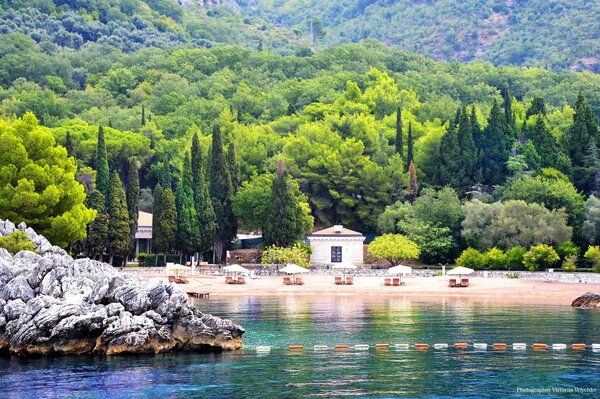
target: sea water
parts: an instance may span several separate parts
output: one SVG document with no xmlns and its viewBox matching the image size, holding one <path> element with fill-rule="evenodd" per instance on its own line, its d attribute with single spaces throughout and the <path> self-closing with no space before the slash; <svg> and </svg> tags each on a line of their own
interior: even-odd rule
<svg viewBox="0 0 600 399">
<path fill-rule="evenodd" d="M 7 398 L 217 398 L 378 398 L 417 397 L 442 398 L 541 398 L 600 397 L 600 353 L 591 350 L 591 343 L 600 343 L 600 312 L 573 309 L 567 306 L 497 304 L 490 300 L 484 302 L 458 298 L 436 299 L 428 301 L 405 297 L 297 296 L 271 298 L 251 296 L 194 300 L 202 310 L 232 320 L 246 328 L 245 347 L 238 351 L 213 354 L 172 354 L 139 356 L 32 358 L 0 358 L 0 398 Z M 532 343 L 548 343 L 550 350 L 533 351 Z M 588 343 L 588 349 L 580 351 L 571 350 L 571 343 Z M 527 350 L 515 351 L 510 345 L 515 342 L 528 343 Z M 492 343 L 508 343 L 507 350 L 493 351 Z M 566 343 L 568 349 L 558 351 L 550 349 L 553 343 Z M 414 350 L 415 343 L 429 343 L 429 350 Z M 468 349 L 454 349 L 455 342 L 469 342 Z M 488 343 L 487 350 L 473 349 L 473 343 Z M 271 346 L 270 352 L 256 352 L 256 346 Z M 408 343 L 409 349 L 395 350 L 395 344 Z M 435 343 L 448 343 L 448 349 L 434 349 Z M 331 349 L 314 351 L 313 345 L 326 345 Z M 342 351 L 332 349 L 336 345 L 348 345 L 350 349 Z M 355 345 L 371 345 L 369 350 L 354 350 Z M 375 349 L 377 343 L 389 343 L 391 348 Z M 303 350 L 289 351 L 289 345 L 303 345 Z"/>
</svg>

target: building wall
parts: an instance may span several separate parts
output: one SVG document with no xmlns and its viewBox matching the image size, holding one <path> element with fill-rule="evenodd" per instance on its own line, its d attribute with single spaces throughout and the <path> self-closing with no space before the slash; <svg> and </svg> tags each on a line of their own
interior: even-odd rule
<svg viewBox="0 0 600 399">
<path fill-rule="evenodd" d="M 317 238 L 311 237 L 309 240 L 313 250 L 310 259 L 311 263 L 320 264 L 331 264 L 331 246 L 342 246 L 342 262 L 348 262 L 358 264 L 363 264 L 363 245 L 364 237 L 354 238 L 343 238 L 331 237 Z"/>
</svg>

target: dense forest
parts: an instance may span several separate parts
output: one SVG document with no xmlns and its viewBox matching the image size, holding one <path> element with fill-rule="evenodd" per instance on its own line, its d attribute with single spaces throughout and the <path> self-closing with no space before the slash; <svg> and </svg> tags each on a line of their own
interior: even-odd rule
<svg viewBox="0 0 600 399">
<path fill-rule="evenodd" d="M 0 145 L 16 149 L 0 155 L 0 217 L 27 221 L 59 244 L 94 255 L 106 252 L 116 256 L 127 255 L 138 209 L 151 212 L 164 228 L 155 247 L 164 253 L 177 247 L 188 255 L 216 249 L 220 257 L 237 231 L 262 230 L 268 244 L 289 246 L 313 227 L 339 223 L 364 232 L 402 233 L 421 246 L 421 259 L 426 262 L 453 261 L 465 247 L 476 251 L 526 249 L 539 244 L 583 249 L 600 241 L 599 157 L 600 76 L 587 72 L 552 72 L 544 69 L 509 66 L 495 67 L 488 62 L 448 63 L 397 50 L 371 40 L 299 54 L 286 55 L 234 46 L 202 47 L 184 40 L 175 45 L 157 33 L 163 45 L 147 43 L 134 50 L 100 40 L 84 40 L 80 46 L 60 46 L 52 39 L 37 40 L 30 32 L 0 35 Z M 124 4 L 143 5 L 147 18 L 181 18 L 148 6 L 159 2 L 122 1 L 121 12 Z M 51 18 L 62 18 L 61 7 L 51 6 L 49 11 Z M 91 19 L 98 26 L 111 24 L 111 12 L 105 21 Z M 100 10 L 106 2 L 89 2 Z M 515 230 L 515 222 L 530 221 Z"/>
</svg>

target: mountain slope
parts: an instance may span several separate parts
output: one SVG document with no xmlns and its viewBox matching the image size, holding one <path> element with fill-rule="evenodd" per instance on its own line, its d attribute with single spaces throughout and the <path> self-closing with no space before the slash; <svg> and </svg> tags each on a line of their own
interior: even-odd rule
<svg viewBox="0 0 600 399">
<path fill-rule="evenodd" d="M 375 38 L 389 45 L 431 56 L 438 60 L 451 60 L 466 61 L 476 58 L 488 60 L 496 64 L 513 64 L 527 66 L 541 66 L 557 70 L 564 69 L 599 71 L 600 47 L 600 3 L 596 1 L 578 0 L 460 0 L 334 0 L 262 0 L 244 1 L 236 2 L 246 14 L 262 17 L 276 24 L 307 31 L 311 18 L 317 18 L 322 21 L 326 34 L 322 40 L 322 44 L 334 44 L 346 42 L 355 42 L 368 38 Z"/>
</svg>

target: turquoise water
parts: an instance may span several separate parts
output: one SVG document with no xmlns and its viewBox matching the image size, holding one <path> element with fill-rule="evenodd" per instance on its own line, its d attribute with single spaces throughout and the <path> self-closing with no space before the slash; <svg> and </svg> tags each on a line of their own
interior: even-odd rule
<svg viewBox="0 0 600 399">
<path fill-rule="evenodd" d="M 464 350 L 395 351 L 387 350 L 313 352 L 312 345 L 398 343 L 478 342 L 535 343 L 600 343 L 600 312 L 574 310 L 567 306 L 533 305 L 498 305 L 454 299 L 425 302 L 403 298 L 360 298 L 347 296 L 277 298 L 247 297 L 198 300 L 198 305 L 205 311 L 230 318 L 244 326 L 247 331 L 244 350 L 219 354 L 176 354 L 128 357 L 70 357 L 47 359 L 0 359 L 0 398 L 44 398 L 48 397 L 99 398 L 329 398 L 336 397 L 381 398 L 404 397 L 469 398 L 525 398 L 600 397 L 600 354 L 589 349 L 585 351 L 514 351 L 510 349 L 504 352 Z M 253 348 L 258 345 L 273 346 L 271 353 L 259 354 Z M 290 345 L 305 345 L 304 351 L 293 352 L 286 349 Z"/>
</svg>

